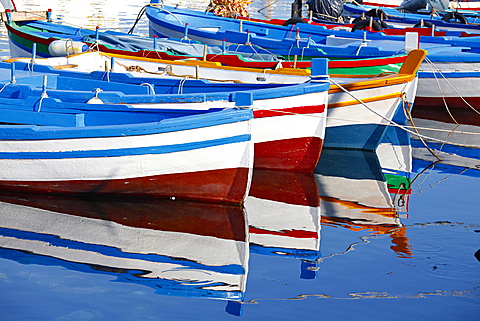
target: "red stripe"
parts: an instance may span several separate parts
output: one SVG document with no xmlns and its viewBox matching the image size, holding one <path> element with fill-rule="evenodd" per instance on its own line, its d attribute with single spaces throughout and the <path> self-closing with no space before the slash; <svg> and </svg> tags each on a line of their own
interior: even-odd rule
<svg viewBox="0 0 480 321">
<path fill-rule="evenodd" d="M 278 236 L 282 236 L 301 239 L 318 239 L 318 232 L 299 230 L 288 230 L 274 231 L 261 229 L 249 226 L 249 232 L 253 234 L 274 235 Z"/>
<path fill-rule="evenodd" d="M 266 117 L 281 116 L 295 114 L 317 114 L 325 112 L 325 105 L 321 104 L 323 105 L 301 106 L 281 109 L 261 110 L 254 110 L 254 118 L 261 118 Z"/>
<path fill-rule="evenodd" d="M 355 60 L 357 59 L 347 60 L 335 60 L 329 61 L 329 68 L 347 68 L 362 67 L 379 66 L 391 64 L 395 64 L 402 63 L 406 60 L 406 56 L 401 56 L 397 57 L 392 57 L 373 59 L 363 59 Z"/>
<path fill-rule="evenodd" d="M 254 145 L 254 168 L 261 169 L 266 169 L 283 170 L 307 173 L 312 173 L 316 166 L 320 157 L 323 145 L 323 140 L 317 137 L 304 137 L 302 138 L 298 138 L 256 143 Z"/>
<path fill-rule="evenodd" d="M 249 168 L 235 168 L 188 173 L 172 174 L 126 179 L 100 180 L 40 181 L 0 181 L 0 189 L 27 192 L 79 194 L 100 194 L 167 198 L 169 197 L 210 202 L 221 202 L 241 205 L 247 192 L 247 185 L 249 173 Z"/>
</svg>

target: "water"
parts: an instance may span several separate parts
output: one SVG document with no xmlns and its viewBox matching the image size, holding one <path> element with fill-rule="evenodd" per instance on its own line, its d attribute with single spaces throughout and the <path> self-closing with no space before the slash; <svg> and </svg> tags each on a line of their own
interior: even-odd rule
<svg viewBox="0 0 480 321">
<path fill-rule="evenodd" d="M 436 163 L 420 141 L 414 140 L 411 145 L 395 146 L 385 143 L 376 154 L 353 151 L 326 150 L 314 175 L 257 171 L 245 209 L 185 202 L 148 200 L 140 202 L 99 199 L 82 200 L 69 198 L 2 194 L 0 198 L 0 320 L 190 320 L 267 319 L 386 320 L 478 320 L 480 315 L 479 294 L 480 261 L 474 255 L 480 248 L 479 186 L 480 180 L 480 150 L 448 145 L 428 144 L 448 154 L 444 162 Z M 15 1 L 19 10 L 43 10 L 50 7 L 58 18 L 76 25 L 128 31 L 145 1 L 133 4 L 126 1 L 46 1 L 26 1 Z M 290 2 L 275 2 L 261 13 L 289 17 Z M 8 45 L 3 27 L 0 45 L 1 55 L 8 56 Z M 144 18 L 135 29 L 137 33 L 147 34 L 147 24 Z M 388 137 L 390 141 L 405 140 L 401 133 L 391 131 Z M 461 135 L 455 138 L 462 142 L 475 136 Z M 478 126 L 468 126 L 463 131 L 480 131 Z M 263 8 L 268 2 L 259 2 L 254 8 Z"/>
</svg>

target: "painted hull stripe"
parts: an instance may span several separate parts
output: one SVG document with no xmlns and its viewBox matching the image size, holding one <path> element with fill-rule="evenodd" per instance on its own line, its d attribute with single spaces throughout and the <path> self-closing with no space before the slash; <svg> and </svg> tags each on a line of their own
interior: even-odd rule
<svg viewBox="0 0 480 321">
<path fill-rule="evenodd" d="M 320 105 L 306 106 L 287 108 L 283 109 L 261 110 L 254 110 L 254 117 L 257 118 L 270 117 L 287 115 L 294 114 L 303 114 L 301 115 L 310 114 L 314 114 L 323 113 L 325 110 L 325 105 Z"/>
<path fill-rule="evenodd" d="M 165 146 L 158 146 L 135 148 L 117 149 L 113 150 L 81 151 L 44 152 L 0 152 L 0 158 L 7 159 L 60 159 L 83 158 L 114 157 L 153 154 L 161 154 L 178 152 L 204 148 L 222 145 L 249 141 L 251 137 L 249 134 L 230 137 L 200 142 L 180 144 Z"/>
<path fill-rule="evenodd" d="M 404 95 L 401 93 L 394 93 L 392 94 L 379 96 L 368 98 L 364 98 L 361 100 L 365 103 L 366 103 L 385 100 L 402 97 Z M 356 105 L 360 104 L 360 102 L 356 100 L 351 100 L 353 101 L 349 101 L 334 103 L 329 104 L 328 108 L 333 108 L 349 106 Z"/>
</svg>

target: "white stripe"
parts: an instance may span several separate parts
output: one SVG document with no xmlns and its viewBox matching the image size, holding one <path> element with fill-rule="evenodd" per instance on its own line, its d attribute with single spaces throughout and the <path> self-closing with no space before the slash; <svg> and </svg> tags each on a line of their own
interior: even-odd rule
<svg viewBox="0 0 480 321">
<path fill-rule="evenodd" d="M 354 104 L 356 105 L 345 106 L 329 109 L 327 123 L 327 128 L 339 126 L 354 125 L 387 123 L 386 121 L 369 110 L 364 106 L 360 104 Z M 386 118 L 391 120 L 398 106 L 401 101 L 400 98 L 393 98 L 391 99 L 366 103 L 367 106 Z"/>
<path fill-rule="evenodd" d="M 296 115 L 289 115 L 287 114 L 280 116 L 258 118 L 254 118 L 252 126 L 259 130 L 253 130 L 252 135 L 252 140 L 256 143 L 306 137 L 318 137 L 323 139 L 325 135 L 326 121 L 326 113 L 322 113 L 320 114 Z"/>
<path fill-rule="evenodd" d="M 249 141 L 180 152 L 165 154 L 154 154 L 133 156 L 90 158 L 27 160 L 0 160 L 0 180 L 27 181 L 51 181 L 74 180 L 100 180 L 121 179 L 178 173 L 183 173 L 212 170 L 235 168 L 251 168 L 253 163 L 251 150 L 253 143 Z"/>
<path fill-rule="evenodd" d="M 0 140 L 0 152 L 52 152 L 71 151 L 108 150 L 145 147 L 154 146 L 163 146 L 205 141 L 246 134 L 248 133 L 248 121 L 232 123 L 186 130 L 146 135 L 142 135 L 142 130 L 138 131 L 139 135 L 133 136 L 100 137 L 86 138 L 55 139 L 41 140 Z M 88 132 L 88 127 L 84 129 Z"/>
</svg>

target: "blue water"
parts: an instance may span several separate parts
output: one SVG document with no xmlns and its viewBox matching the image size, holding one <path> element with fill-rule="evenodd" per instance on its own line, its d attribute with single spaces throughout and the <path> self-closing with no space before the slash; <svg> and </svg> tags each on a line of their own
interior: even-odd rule
<svg viewBox="0 0 480 321">
<path fill-rule="evenodd" d="M 302 320 L 480 320 L 480 260 L 474 255 L 480 248 L 480 150 L 449 145 L 432 147 L 464 157 L 437 163 L 419 154 L 425 148 L 420 141 L 414 140 L 400 151 L 387 146 L 385 154 L 335 150 L 325 150 L 314 176 L 258 171 L 254 173 L 253 191 L 245 209 L 217 207 L 191 203 L 117 200 L 85 200 L 29 195 L 0 195 L 0 320 Z M 124 4 L 120 1 L 88 1 L 103 15 L 85 15 L 84 23 L 105 17 L 112 28 L 128 30 L 142 4 Z M 81 17 L 86 2 L 60 1 L 56 4 L 67 20 L 69 13 Z M 32 1 L 16 1 L 18 9 L 40 10 Z M 407 194 L 395 184 L 396 179 L 411 186 Z M 9 48 L 2 38 L 0 48 Z M 465 157 L 473 161 L 466 168 Z"/>
</svg>

